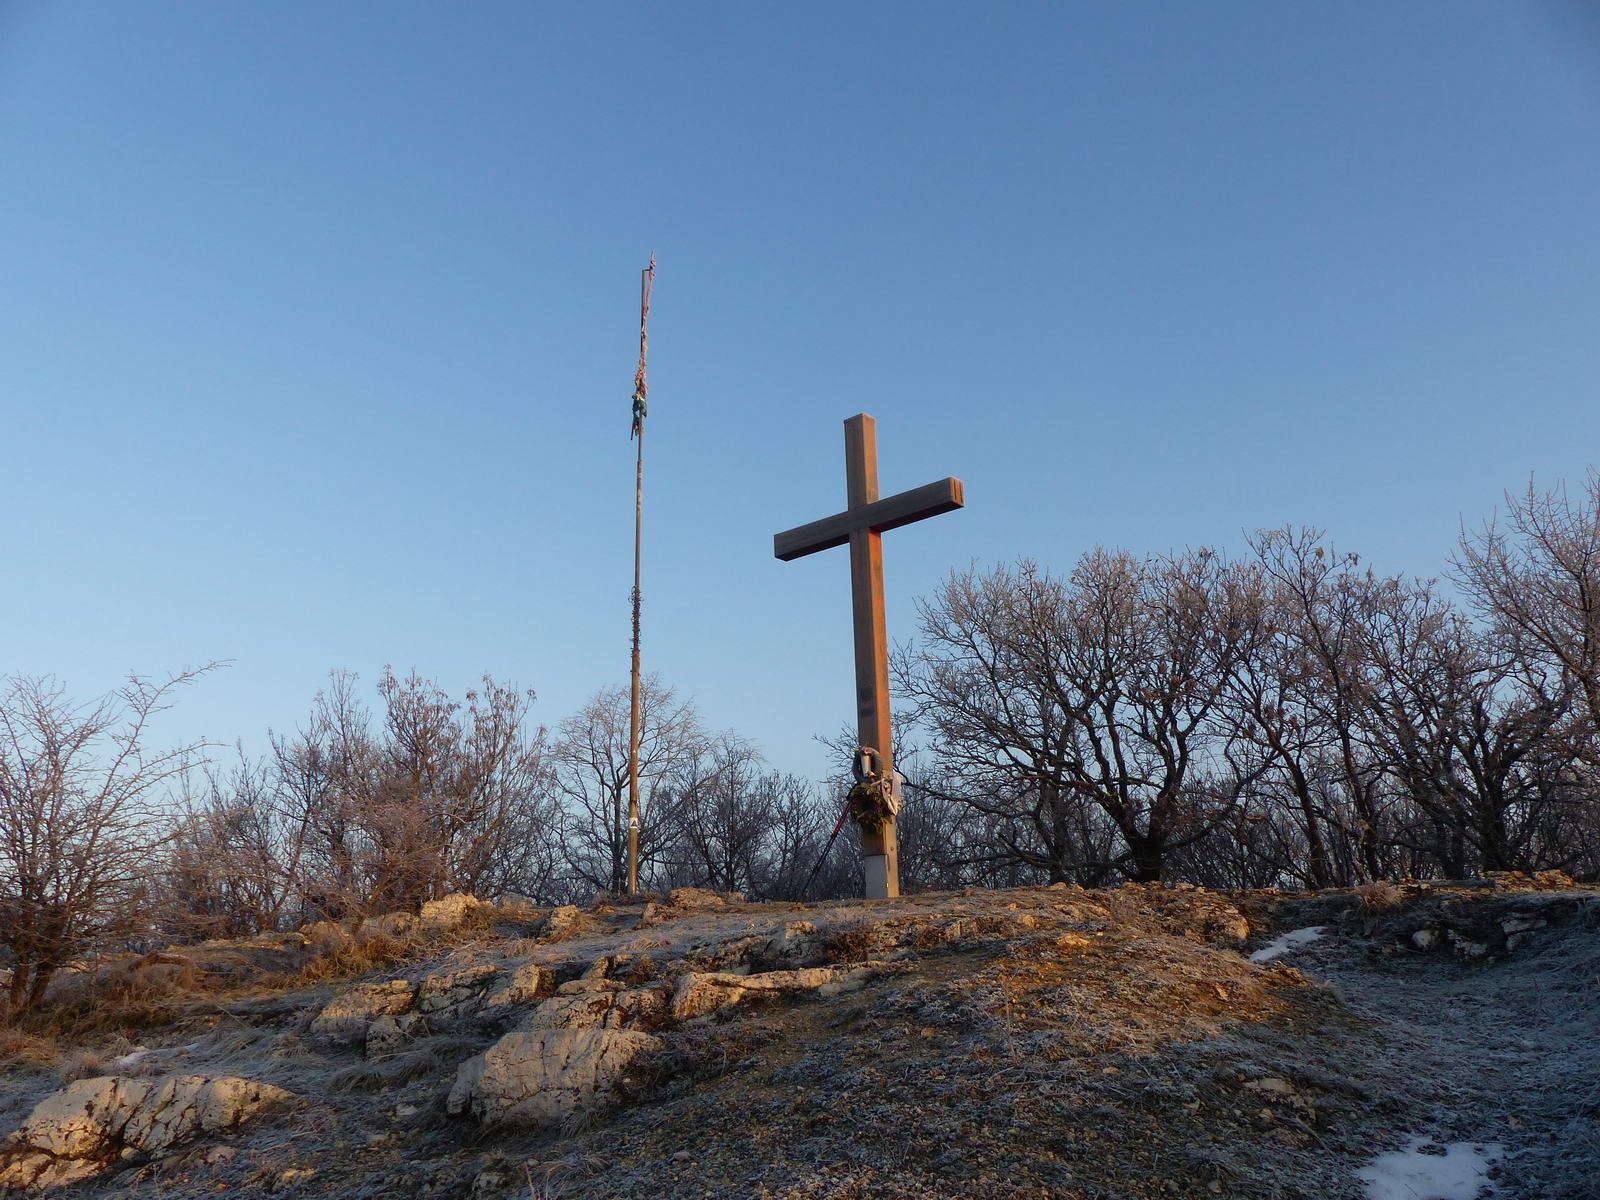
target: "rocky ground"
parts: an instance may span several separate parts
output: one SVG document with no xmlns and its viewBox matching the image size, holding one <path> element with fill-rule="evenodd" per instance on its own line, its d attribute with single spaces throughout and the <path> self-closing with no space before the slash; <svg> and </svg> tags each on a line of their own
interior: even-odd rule
<svg viewBox="0 0 1600 1200">
<path fill-rule="evenodd" d="M 1207 1198 L 1318 1200 L 1368 1195 L 1361 1173 L 1380 1153 L 1412 1146 L 1424 1166 L 1478 1153 L 1496 1197 L 1600 1200 L 1600 890 L 1506 877 L 1478 886 L 1418 885 L 1300 895 L 1156 887 L 1024 889 L 811 905 L 753 904 L 688 889 L 648 905 L 545 910 L 457 898 L 349 931 L 326 925 L 247 943 L 213 943 L 105 965 L 60 985 L 54 1038 L 0 1032 L 0 1190 L 128 1197 L 753 1198 Z"/>
</svg>

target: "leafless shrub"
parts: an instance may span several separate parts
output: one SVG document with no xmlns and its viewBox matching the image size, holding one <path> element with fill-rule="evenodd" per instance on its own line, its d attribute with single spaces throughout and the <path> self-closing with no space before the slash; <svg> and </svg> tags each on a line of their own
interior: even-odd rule
<svg viewBox="0 0 1600 1200">
<path fill-rule="evenodd" d="M 0 1003 L 0 1020 L 16 1018 L 38 1006 L 57 970 L 84 954 L 131 938 L 147 928 L 154 900 L 150 881 L 158 853 L 171 836 L 161 791 L 196 761 L 198 744 L 155 752 L 146 745 L 148 722 L 166 707 L 173 691 L 211 668 L 200 668 L 157 683 L 135 676 L 120 690 L 86 706 L 71 702 L 60 685 L 47 679 L 12 679 L 0 694 L 0 947 L 12 958 L 8 995 Z"/>
<path fill-rule="evenodd" d="M 422 902 L 453 892 L 488 894 L 510 891 L 538 894 L 551 875 L 557 820 L 549 785 L 544 730 L 528 720 L 534 696 L 486 678 L 459 701 L 415 673 L 402 678 L 386 667 L 377 683 L 382 708 L 375 714 L 357 696 L 355 675 L 336 671 L 304 726 L 289 736 L 275 736 L 266 784 L 230 797 L 228 803 L 269 810 L 269 818 L 250 821 L 247 831 L 271 825 L 285 860 L 293 863 L 292 891 L 301 915 L 353 921 L 380 912 L 415 912 Z M 245 838 L 241 853 L 254 861 L 254 835 Z"/>
</svg>

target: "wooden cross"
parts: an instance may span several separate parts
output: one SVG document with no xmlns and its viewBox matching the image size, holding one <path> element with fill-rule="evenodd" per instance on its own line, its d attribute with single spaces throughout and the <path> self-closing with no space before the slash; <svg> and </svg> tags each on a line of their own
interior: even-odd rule
<svg viewBox="0 0 1600 1200">
<path fill-rule="evenodd" d="M 784 562 L 848 543 L 850 550 L 859 745 L 879 751 L 885 778 L 894 779 L 881 535 L 886 531 L 963 507 L 963 483 L 952 477 L 879 500 L 875 419 L 863 413 L 844 421 L 847 511 L 775 535 L 774 555 Z M 867 897 L 885 898 L 899 895 L 896 828 L 892 815 L 880 832 L 862 831 Z"/>
</svg>

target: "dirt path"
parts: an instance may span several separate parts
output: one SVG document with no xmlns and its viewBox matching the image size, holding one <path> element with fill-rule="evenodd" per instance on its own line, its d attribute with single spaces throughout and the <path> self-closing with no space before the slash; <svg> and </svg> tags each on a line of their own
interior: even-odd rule
<svg viewBox="0 0 1600 1200">
<path fill-rule="evenodd" d="M 1382 954 L 1366 939 L 1333 935 L 1287 955 L 1287 960 L 1310 976 L 1332 985 L 1354 1015 L 1372 1023 L 1375 1072 L 1389 1077 L 1389 1094 L 1404 1103 L 1393 1133 L 1425 1136 L 1437 1143 L 1495 1143 L 1504 1153 L 1489 1174 L 1502 1200 L 1600 1200 L 1600 936 L 1581 924 L 1544 931 L 1525 949 L 1496 964 L 1468 965 L 1440 956 Z"/>
</svg>

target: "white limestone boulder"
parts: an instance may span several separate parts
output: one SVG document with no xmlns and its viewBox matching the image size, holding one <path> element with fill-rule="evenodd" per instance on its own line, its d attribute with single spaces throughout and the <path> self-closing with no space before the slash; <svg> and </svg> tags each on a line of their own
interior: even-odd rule
<svg viewBox="0 0 1600 1200">
<path fill-rule="evenodd" d="M 469 1113 L 486 1123 L 543 1127 L 558 1126 L 577 1114 L 613 1104 L 631 1066 L 641 1056 L 663 1045 L 655 1036 L 630 1030 L 595 1028 L 564 1028 L 521 1031 L 510 1033 L 484 1053 L 462 1064 L 447 1101 L 447 1110 L 454 1115 Z"/>
<path fill-rule="evenodd" d="M 484 999 L 485 1008 L 502 1008 L 519 1007 L 538 1002 L 552 994 L 555 989 L 554 974 L 550 967 L 536 963 L 525 963 L 515 969 L 507 979 L 488 992 Z"/>
<path fill-rule="evenodd" d="M 177 1076 L 157 1079 L 104 1076 L 76 1081 L 38 1103 L 23 1125 L 0 1144 L 0 1189 L 57 1187 L 94 1176 L 120 1158 L 159 1153 L 202 1135 L 233 1130 L 254 1117 L 293 1098 L 293 1094 L 277 1087 L 237 1077 Z"/>
<path fill-rule="evenodd" d="M 740 893 L 720 893 L 712 890 L 693 887 L 679 887 L 671 890 L 668 897 L 668 903 L 674 908 L 684 911 L 714 911 L 726 908 L 731 903 L 742 903 L 745 897 Z"/>
<path fill-rule="evenodd" d="M 494 906 L 475 896 L 463 893 L 452 893 L 437 900 L 424 902 L 421 909 L 421 925 L 441 929 L 456 929 L 475 920 L 486 920 L 494 914 Z"/>
<path fill-rule="evenodd" d="M 487 964 L 448 972 L 428 975 L 422 981 L 416 996 L 416 1010 L 424 1015 L 439 1021 L 454 1020 L 469 1015 L 481 1006 L 487 993 L 501 973 L 500 968 Z"/>
<path fill-rule="evenodd" d="M 690 972 L 681 976 L 671 1001 L 670 1014 L 674 1020 L 684 1021 L 738 1005 L 810 993 L 828 996 L 860 988 L 871 978 L 910 969 L 907 963 L 876 961 L 855 964 L 810 968 L 745 975 L 726 972 Z"/>
<path fill-rule="evenodd" d="M 336 995 L 313 1020 L 309 1030 L 312 1036 L 343 1044 L 364 1043 L 369 1025 L 380 1016 L 397 1016 L 412 1010 L 417 986 L 409 980 L 397 979 L 357 985 Z"/>
</svg>

